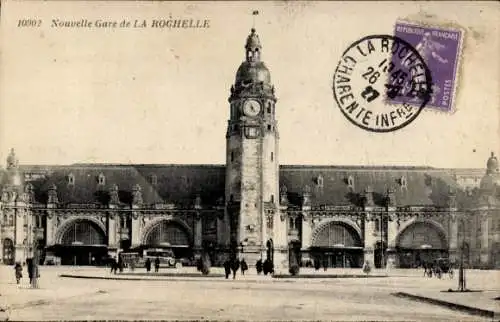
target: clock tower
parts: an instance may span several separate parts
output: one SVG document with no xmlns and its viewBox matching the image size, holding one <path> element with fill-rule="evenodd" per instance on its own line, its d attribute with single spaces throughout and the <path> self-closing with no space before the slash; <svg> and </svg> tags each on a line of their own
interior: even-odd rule
<svg viewBox="0 0 500 322">
<path fill-rule="evenodd" d="M 253 28 L 245 44 L 245 60 L 237 70 L 235 82 L 231 89 L 229 100 L 230 106 L 230 115 L 226 137 L 226 190 L 227 210 L 226 214 L 229 225 L 228 242 L 230 246 L 232 256 L 238 256 L 245 259 L 249 265 L 254 265 L 258 259 L 267 260 L 274 260 L 274 251 L 276 247 L 275 234 L 279 228 L 279 198 L 278 130 L 275 115 L 275 105 L 277 100 L 274 93 L 274 87 L 271 82 L 270 72 L 261 60 L 262 48 L 257 32 Z M 283 246 L 286 250 L 286 239 Z"/>
</svg>

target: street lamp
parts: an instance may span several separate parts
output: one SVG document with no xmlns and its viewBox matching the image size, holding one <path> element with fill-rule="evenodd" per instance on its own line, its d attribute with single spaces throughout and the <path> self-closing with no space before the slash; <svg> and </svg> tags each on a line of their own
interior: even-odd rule
<svg viewBox="0 0 500 322">
<path fill-rule="evenodd" d="M 459 274 L 458 285 L 458 289 L 461 293 L 466 291 L 466 278 L 464 264 L 464 253 L 466 248 L 465 233 L 465 218 L 461 218 L 462 228 L 462 239 L 461 250 L 460 261 Z"/>
<path fill-rule="evenodd" d="M 385 238 L 384 227 L 385 229 L 384 221 L 386 217 L 385 216 L 385 212 L 382 211 L 380 214 L 379 230 L 380 242 L 380 268 L 384 268 L 385 260 L 385 248 L 386 250 L 385 243 Z"/>
</svg>

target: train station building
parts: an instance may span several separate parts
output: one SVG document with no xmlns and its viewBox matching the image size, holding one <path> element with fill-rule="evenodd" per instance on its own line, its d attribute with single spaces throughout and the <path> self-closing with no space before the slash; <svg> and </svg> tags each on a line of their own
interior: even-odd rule
<svg viewBox="0 0 500 322">
<path fill-rule="evenodd" d="M 13 149 L 7 159 L 6 167 L 0 170 L 0 252 L 3 265 L 22 262 L 36 251 L 42 258 L 49 251 L 59 255 L 63 264 L 75 265 L 97 264 L 101 258 L 122 250 L 127 251 L 150 247 L 169 247 L 179 257 L 193 257 L 207 251 L 216 266 L 233 253 L 245 258 L 251 266 L 259 259 L 271 259 L 278 270 L 285 269 L 294 264 L 309 265 L 317 261 L 330 267 L 360 267 L 367 260 L 379 268 L 389 262 L 397 267 L 415 267 L 438 258 L 448 257 L 453 261 L 462 255 L 469 267 L 500 268 L 500 176 L 497 156 L 492 153 L 483 169 L 449 169 L 426 167 L 313 165 L 279 165 L 279 135 L 275 112 L 279 106 L 269 70 L 261 59 L 263 48 L 256 32 L 253 28 L 245 43 L 244 60 L 237 70 L 234 84 L 229 91 L 225 165 L 137 164 L 82 164 L 43 166 L 22 164 Z"/>
</svg>

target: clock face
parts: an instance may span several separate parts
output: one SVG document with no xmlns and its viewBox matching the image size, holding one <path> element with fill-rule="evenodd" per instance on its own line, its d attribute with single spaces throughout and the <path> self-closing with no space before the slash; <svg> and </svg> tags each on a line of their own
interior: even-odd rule
<svg viewBox="0 0 500 322">
<path fill-rule="evenodd" d="M 248 100 L 244 102 L 243 108 L 243 112 L 248 116 L 255 116 L 259 114 L 261 109 L 261 107 L 260 103 L 254 100 Z"/>
</svg>

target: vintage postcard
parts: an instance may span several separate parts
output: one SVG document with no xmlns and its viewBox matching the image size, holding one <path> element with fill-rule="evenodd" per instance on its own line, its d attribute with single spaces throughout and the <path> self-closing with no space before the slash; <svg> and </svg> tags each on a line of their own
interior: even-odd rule
<svg viewBox="0 0 500 322">
<path fill-rule="evenodd" d="M 500 59 L 500 5 L 496 2 L 446 2 L 156 1 L 4 1 L 0 2 L 0 320 L 8 321 L 88 320 L 409 321 L 490 321 L 500 319 Z"/>
</svg>

